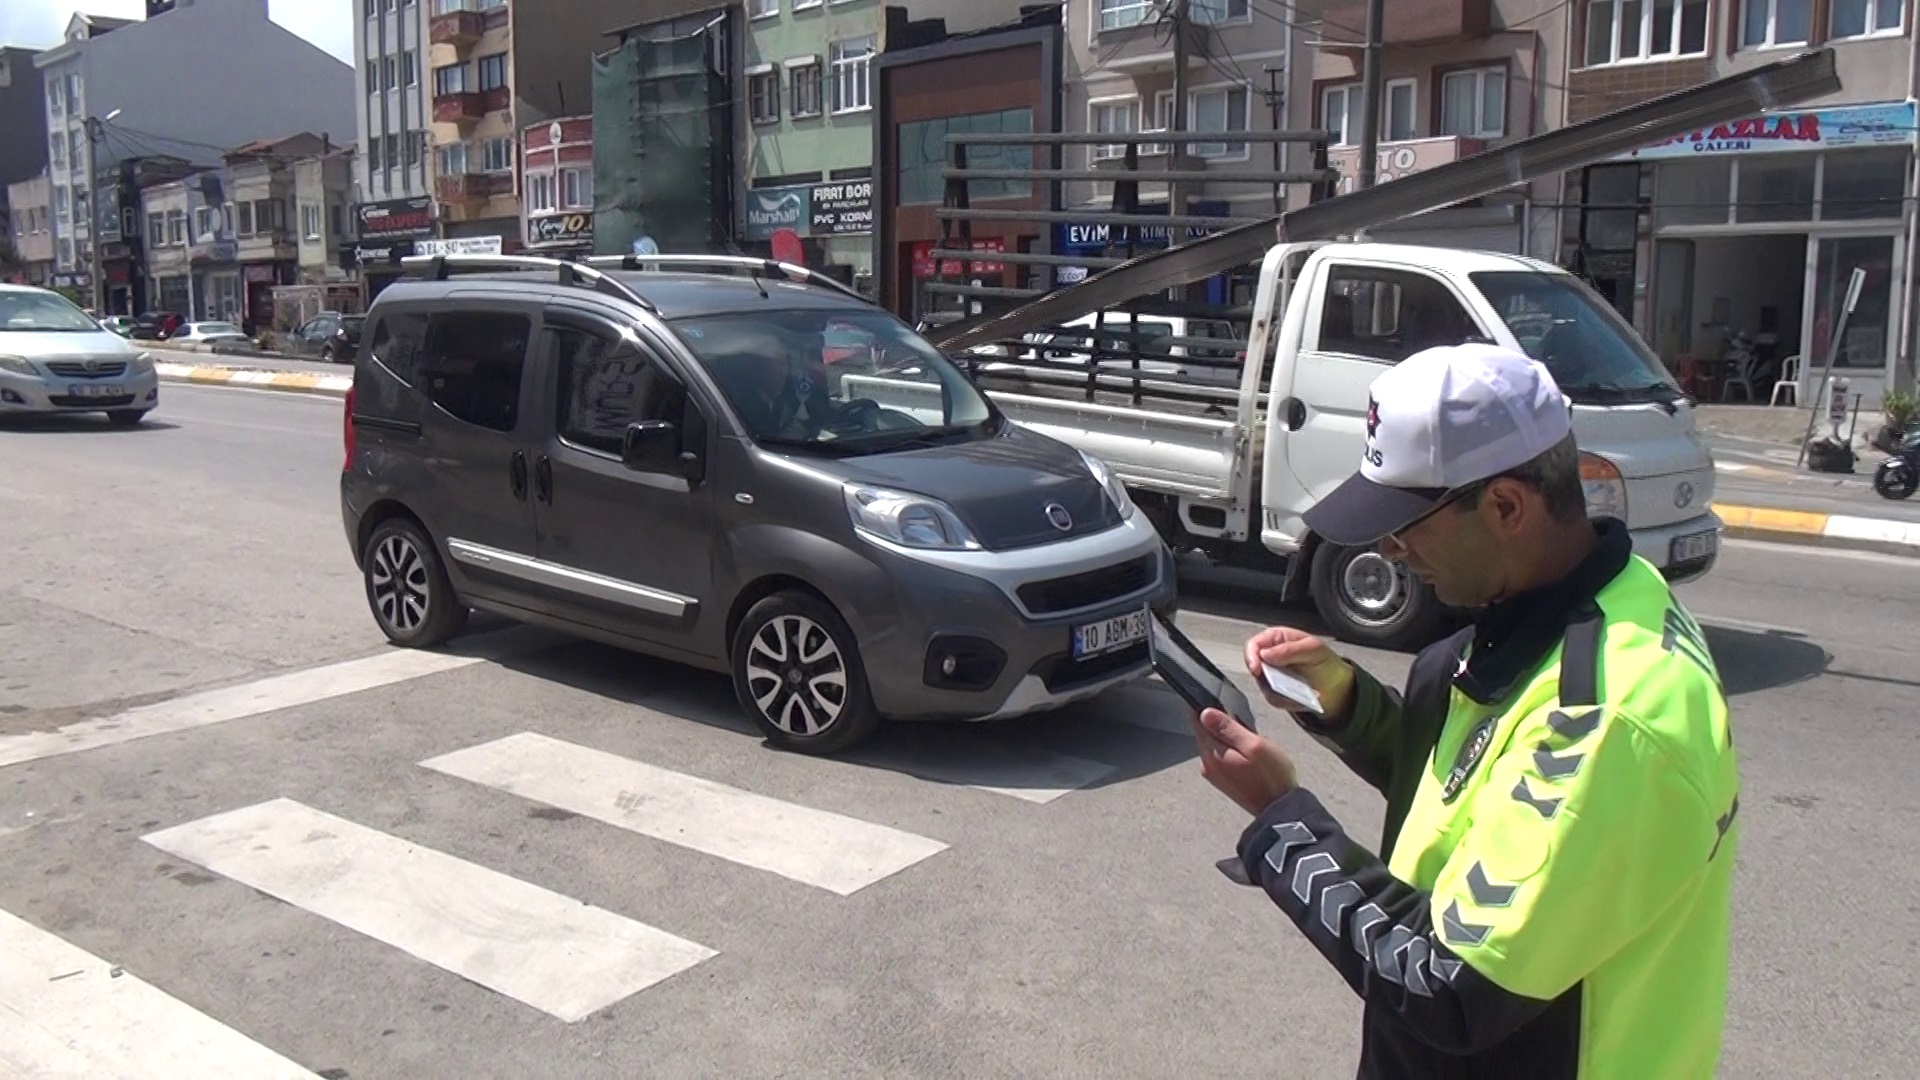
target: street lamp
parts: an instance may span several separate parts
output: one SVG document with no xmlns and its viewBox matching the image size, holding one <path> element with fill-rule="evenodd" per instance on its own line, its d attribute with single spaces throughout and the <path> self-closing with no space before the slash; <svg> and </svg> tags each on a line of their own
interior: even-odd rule
<svg viewBox="0 0 1920 1080">
<path fill-rule="evenodd" d="M 90 223 L 88 240 L 90 251 L 90 280 L 93 297 L 93 309 L 99 316 L 105 316 L 105 284 L 103 278 L 98 172 L 96 146 L 103 142 L 103 126 L 121 114 L 121 109 L 116 108 L 100 118 L 85 116 L 82 121 L 88 137 L 88 157 L 87 161 Z"/>
</svg>

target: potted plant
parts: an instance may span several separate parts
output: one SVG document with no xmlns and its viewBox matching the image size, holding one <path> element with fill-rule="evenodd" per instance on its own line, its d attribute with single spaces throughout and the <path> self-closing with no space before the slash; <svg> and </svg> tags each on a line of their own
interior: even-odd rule
<svg viewBox="0 0 1920 1080">
<path fill-rule="evenodd" d="M 1914 424 L 1916 417 L 1920 412 L 1920 396 L 1911 391 L 1890 388 L 1883 394 L 1882 403 L 1884 423 L 1876 431 L 1870 441 L 1875 448 L 1890 453 L 1903 436 Z"/>
</svg>

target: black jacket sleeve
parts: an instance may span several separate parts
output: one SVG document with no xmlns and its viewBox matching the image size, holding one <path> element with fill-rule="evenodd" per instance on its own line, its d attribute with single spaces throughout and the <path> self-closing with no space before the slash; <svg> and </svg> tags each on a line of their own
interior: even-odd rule
<svg viewBox="0 0 1920 1080">
<path fill-rule="evenodd" d="M 1432 897 L 1394 878 L 1378 857 L 1352 840 L 1312 793 L 1296 787 L 1269 806 L 1242 835 L 1238 852 L 1249 879 L 1260 885 L 1322 955 L 1328 959 L 1373 1012 L 1389 1015 L 1419 1040 L 1447 1054 L 1470 1054 L 1499 1042 L 1552 1004 L 1506 991 L 1483 976 L 1445 945 L 1432 920 Z"/>
</svg>

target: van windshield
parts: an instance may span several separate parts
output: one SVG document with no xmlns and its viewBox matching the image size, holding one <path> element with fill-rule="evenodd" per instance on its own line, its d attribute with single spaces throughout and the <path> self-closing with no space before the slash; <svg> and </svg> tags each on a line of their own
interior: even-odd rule
<svg viewBox="0 0 1920 1080">
<path fill-rule="evenodd" d="M 1587 404 L 1676 401 L 1683 396 L 1670 374 L 1624 319 L 1579 280 L 1568 275 L 1533 271 L 1476 272 L 1469 276 L 1515 336 L 1523 351 L 1547 367 L 1560 388 L 1573 402 Z"/>
<path fill-rule="evenodd" d="M 881 311 L 821 309 L 677 319 L 669 323 L 713 377 L 752 436 L 765 444 L 839 456 L 874 453 L 959 442 L 991 436 L 998 427 L 998 414 L 970 381 L 944 356 L 898 319 Z"/>
</svg>

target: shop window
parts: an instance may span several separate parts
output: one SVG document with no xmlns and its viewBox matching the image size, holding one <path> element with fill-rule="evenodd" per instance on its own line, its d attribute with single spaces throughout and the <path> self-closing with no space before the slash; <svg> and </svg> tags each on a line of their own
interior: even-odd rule
<svg viewBox="0 0 1920 1080">
<path fill-rule="evenodd" d="M 943 203 L 946 183 L 942 174 L 952 158 L 946 141 L 949 134 L 994 133 L 1024 133 L 1033 131 L 1033 112 L 1029 107 L 900 124 L 898 129 L 899 203 L 903 205 Z M 994 169 L 1032 169 L 1032 147 L 1025 145 L 968 145 L 967 149 L 969 168 Z M 1028 197 L 1033 192 L 1031 183 L 1007 180 L 971 180 L 968 189 L 972 201 Z"/>
<path fill-rule="evenodd" d="M 757 124 L 775 124 L 780 120 L 779 73 L 770 65 L 763 69 L 749 72 L 748 83 L 751 122 Z"/>
<path fill-rule="evenodd" d="M 1830 238 L 1820 240 L 1816 264 L 1814 311 L 1810 355 L 1825 360 L 1833 331 L 1840 320 L 1852 273 L 1857 268 L 1866 272 L 1863 287 L 1854 310 L 1841 333 L 1835 366 L 1848 368 L 1885 369 L 1894 300 L 1892 267 L 1895 238 L 1888 236 Z"/>
<path fill-rule="evenodd" d="M 1656 166 L 1653 224 L 1656 229 L 1678 226 L 1727 224 L 1729 219 L 1732 166 L 1731 159 L 1698 158 L 1686 160 L 1663 162 Z"/>
<path fill-rule="evenodd" d="M 1588 168 L 1585 172 L 1583 210 L 1583 240 L 1586 247 L 1595 251 L 1630 251 L 1634 249 L 1638 230 L 1640 167 L 1635 164 Z"/>
<path fill-rule="evenodd" d="M 1741 47 L 1760 48 L 1806 43 L 1810 40 L 1813 0 L 1743 0 L 1740 40 Z"/>
<path fill-rule="evenodd" d="M 481 427 L 509 433 L 516 427 L 525 353 L 530 331 L 529 321 L 523 316 L 477 311 L 464 311 L 432 318 L 421 363 L 421 375 L 433 403 L 454 418 Z"/>
<path fill-rule="evenodd" d="M 1739 163 L 1735 223 L 1811 221 L 1816 190 L 1816 154 L 1784 154 L 1747 156 Z"/>
<path fill-rule="evenodd" d="M 1505 68 L 1485 68 L 1476 70 L 1451 72 L 1443 75 L 1441 87 L 1440 135 L 1476 138 L 1498 138 L 1504 136 L 1507 105 L 1507 73 Z"/>
<path fill-rule="evenodd" d="M 1902 215 L 1909 151 L 1904 148 L 1876 148 L 1826 153 L 1823 167 L 1820 218 L 1824 221 L 1847 220 L 1899 219 Z"/>
<path fill-rule="evenodd" d="M 1587 67 L 1706 54 L 1709 14 L 1709 0 L 1589 0 L 1586 10 L 1586 34 L 1584 58 Z"/>
<path fill-rule="evenodd" d="M 1832 0 L 1831 33 L 1832 38 L 1842 38 L 1897 33 L 1903 25 L 1904 0 Z"/>
</svg>

